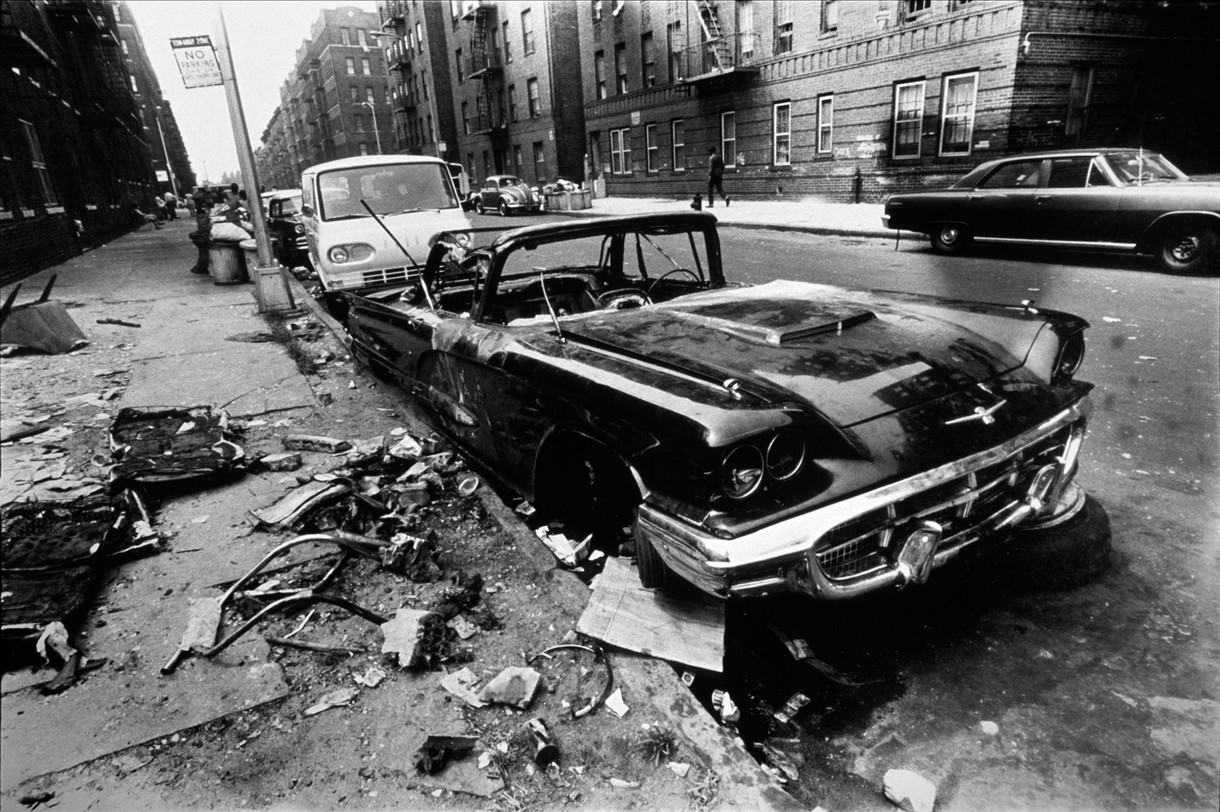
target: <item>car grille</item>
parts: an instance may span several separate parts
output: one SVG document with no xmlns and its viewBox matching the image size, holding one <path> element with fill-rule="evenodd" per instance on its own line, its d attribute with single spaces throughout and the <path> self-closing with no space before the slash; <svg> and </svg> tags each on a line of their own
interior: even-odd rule
<svg viewBox="0 0 1220 812">
<path fill-rule="evenodd" d="M 851 580 L 886 568 L 904 527 L 913 527 L 917 521 L 929 520 L 942 525 L 943 533 L 939 549 L 948 550 L 974 540 L 984 531 L 989 519 L 997 513 L 1018 503 L 1025 497 L 1038 470 L 1062 458 L 1072 429 L 1068 427 L 1023 449 L 1005 460 L 967 472 L 954 479 L 889 504 L 837 525 L 821 537 L 814 548 L 814 558 L 824 574 L 833 581 Z"/>
<path fill-rule="evenodd" d="M 410 272 L 406 267 L 390 268 L 361 271 L 361 287 L 372 287 L 404 283 L 411 277 L 418 274 Z"/>
</svg>

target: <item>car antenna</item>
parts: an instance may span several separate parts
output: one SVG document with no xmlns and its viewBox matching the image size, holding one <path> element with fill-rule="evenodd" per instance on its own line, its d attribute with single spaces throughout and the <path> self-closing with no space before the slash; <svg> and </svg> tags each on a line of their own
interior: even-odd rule
<svg viewBox="0 0 1220 812">
<path fill-rule="evenodd" d="M 393 234 L 385 224 L 383 220 L 371 207 L 364 198 L 360 198 L 360 203 L 378 223 L 394 243 L 404 254 L 413 267 L 419 265 L 403 245 Z"/>
<path fill-rule="evenodd" d="M 544 299 L 549 313 L 556 330 L 558 339 L 561 344 L 566 343 L 566 339 L 563 334 L 556 314 L 550 300 L 546 289 L 545 276 L 545 270 L 540 270 L 540 284 Z"/>
</svg>

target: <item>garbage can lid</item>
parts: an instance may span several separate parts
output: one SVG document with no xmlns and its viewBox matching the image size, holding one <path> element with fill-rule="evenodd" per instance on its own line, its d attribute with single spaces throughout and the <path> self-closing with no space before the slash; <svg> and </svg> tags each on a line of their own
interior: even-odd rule
<svg viewBox="0 0 1220 812">
<path fill-rule="evenodd" d="M 239 247 L 244 250 L 251 250 L 249 251 L 257 250 L 257 244 L 256 240 L 251 238 L 239 241 Z"/>
</svg>

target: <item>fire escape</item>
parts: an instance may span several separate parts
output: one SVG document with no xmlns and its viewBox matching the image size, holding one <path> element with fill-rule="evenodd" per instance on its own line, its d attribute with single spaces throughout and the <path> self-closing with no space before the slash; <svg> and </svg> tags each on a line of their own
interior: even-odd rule
<svg viewBox="0 0 1220 812">
<path fill-rule="evenodd" d="M 475 97 L 475 117 L 472 123 L 472 133 L 489 135 L 495 148 L 499 149 L 507 145 L 507 129 L 506 112 L 502 107 L 503 86 L 500 53 L 488 33 L 495 30 L 494 7 L 491 3 L 477 2 L 467 2 L 463 19 L 470 23 L 470 43 L 466 66 L 468 78 L 480 82 Z"/>
<path fill-rule="evenodd" d="M 755 34 L 751 31 L 727 33 L 721 21 L 716 0 L 697 0 L 702 39 L 699 44 L 682 50 L 682 81 L 691 84 L 733 75 L 755 75 L 758 69 L 753 63 L 755 58 L 754 49 Z"/>
</svg>

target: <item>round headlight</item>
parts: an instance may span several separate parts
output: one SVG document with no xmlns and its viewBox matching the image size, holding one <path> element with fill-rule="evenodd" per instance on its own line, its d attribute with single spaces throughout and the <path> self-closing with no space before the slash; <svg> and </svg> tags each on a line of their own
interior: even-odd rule
<svg viewBox="0 0 1220 812">
<path fill-rule="evenodd" d="M 328 257 L 332 263 L 344 263 L 348 261 L 349 255 L 345 246 L 335 246 L 328 253 Z"/>
<path fill-rule="evenodd" d="M 761 486 L 763 479 L 764 458 L 761 452 L 752 446 L 742 445 L 728 453 L 724 459 L 721 472 L 722 488 L 725 494 L 733 499 L 743 499 L 754 493 Z"/>
<path fill-rule="evenodd" d="M 1071 377 L 1079 368 L 1083 360 L 1085 351 L 1085 341 L 1082 332 L 1076 332 L 1065 339 L 1061 347 L 1055 371 L 1056 377 Z"/>
<path fill-rule="evenodd" d="M 796 475 L 800 470 L 805 460 L 806 451 L 804 442 L 797 432 L 789 429 L 780 432 L 772 439 L 767 448 L 765 461 L 767 474 L 777 481 L 784 481 Z"/>
<path fill-rule="evenodd" d="M 298 223 L 294 228 L 295 233 L 300 234 L 304 234 L 305 232 L 304 226 Z"/>
</svg>

